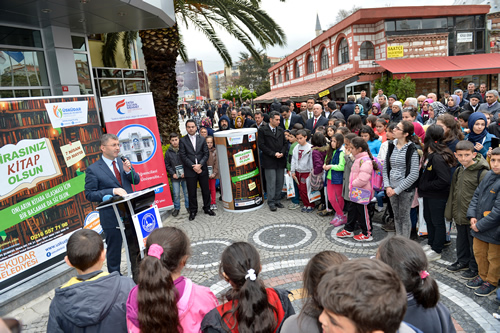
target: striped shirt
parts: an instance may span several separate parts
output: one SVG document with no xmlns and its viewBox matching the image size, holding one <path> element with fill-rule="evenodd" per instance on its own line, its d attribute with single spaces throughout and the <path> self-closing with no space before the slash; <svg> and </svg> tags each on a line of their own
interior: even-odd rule
<svg viewBox="0 0 500 333">
<path fill-rule="evenodd" d="M 398 195 L 408 188 L 418 179 L 419 171 L 419 156 L 416 149 L 411 160 L 412 161 L 409 175 L 405 178 L 406 170 L 406 152 L 411 142 L 407 142 L 400 150 L 397 146 L 397 138 L 394 141 L 394 148 L 390 157 L 391 171 L 389 176 L 387 173 L 387 168 L 385 166 L 383 172 L 384 187 L 392 187 L 397 195 Z M 387 158 L 390 156 L 387 154 L 384 165 L 387 166 Z"/>
</svg>

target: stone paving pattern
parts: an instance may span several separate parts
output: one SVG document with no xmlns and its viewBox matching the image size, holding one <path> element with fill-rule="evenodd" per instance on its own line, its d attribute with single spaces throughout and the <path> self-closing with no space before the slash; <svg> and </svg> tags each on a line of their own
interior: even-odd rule
<svg viewBox="0 0 500 333">
<path fill-rule="evenodd" d="M 348 258 L 369 257 L 374 256 L 378 243 L 389 234 L 380 229 L 380 215 L 374 215 L 374 242 L 360 243 L 350 239 L 338 239 L 334 234 L 342 228 L 335 228 L 329 224 L 331 217 L 320 217 L 315 213 L 302 213 L 298 210 L 279 209 L 275 212 L 271 212 L 265 203 L 260 210 L 246 213 L 233 213 L 223 211 L 221 202 L 218 202 L 217 216 L 211 217 L 199 213 L 194 221 L 188 221 L 188 215 L 184 208 L 176 219 L 170 216 L 163 221 L 164 225 L 179 227 L 186 232 L 192 242 L 192 256 L 182 274 L 197 283 L 209 287 L 219 298 L 228 288 L 228 284 L 218 276 L 218 263 L 221 252 L 229 244 L 236 241 L 247 241 L 259 248 L 263 269 L 261 277 L 268 286 L 284 288 L 292 292 L 291 301 L 297 312 L 303 304 L 301 292 L 302 284 L 302 272 L 309 259 L 315 254 L 324 250 L 332 250 L 344 253 Z M 438 281 L 441 294 L 441 300 L 451 312 L 458 332 L 500 332 L 500 322 L 493 318 L 492 313 L 499 311 L 494 295 L 487 297 L 477 297 L 465 285 L 466 281 L 457 273 L 449 273 L 444 269 L 456 259 L 455 238 L 452 234 L 452 245 L 445 248 L 442 259 L 431 264 L 429 273 Z M 24 332 L 45 332 L 48 316 L 49 304 L 55 293 L 52 291 L 7 315 L 23 320 Z M 426 240 L 422 238 L 418 241 L 426 245 Z M 122 261 L 122 273 L 127 269 Z M 288 205 L 289 201 L 282 200 L 282 204 Z"/>
</svg>

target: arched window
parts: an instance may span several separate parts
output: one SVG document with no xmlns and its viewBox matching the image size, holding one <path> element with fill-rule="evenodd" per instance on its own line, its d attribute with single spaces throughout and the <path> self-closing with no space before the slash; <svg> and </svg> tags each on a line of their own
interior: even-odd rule
<svg viewBox="0 0 500 333">
<path fill-rule="evenodd" d="M 289 81 L 290 77 L 289 76 L 288 66 L 285 66 L 285 81 Z"/>
<path fill-rule="evenodd" d="M 273 85 L 276 85 L 277 81 L 276 83 L 276 76 L 273 72 Z"/>
<path fill-rule="evenodd" d="M 360 49 L 360 59 L 363 60 L 371 60 L 375 59 L 375 55 L 374 46 L 371 42 L 367 41 L 366 41 L 362 43 Z"/>
<path fill-rule="evenodd" d="M 312 74 L 314 72 L 314 68 L 313 59 L 312 55 L 309 55 L 307 58 L 307 74 Z"/>
<path fill-rule="evenodd" d="M 325 70 L 329 68 L 329 65 L 328 52 L 326 47 L 324 47 L 321 52 L 321 56 L 320 57 L 321 61 L 320 62 L 320 66 L 321 70 Z"/>
<path fill-rule="evenodd" d="M 279 71 L 278 74 L 278 83 L 282 83 L 282 78 L 281 71 Z"/>
<path fill-rule="evenodd" d="M 339 65 L 350 62 L 349 61 L 349 47 L 346 39 L 344 37 L 339 44 L 338 51 L 338 63 Z"/>
<path fill-rule="evenodd" d="M 294 77 L 296 78 L 300 78 L 300 69 L 298 63 L 299 62 L 295 62 L 294 67 Z"/>
</svg>

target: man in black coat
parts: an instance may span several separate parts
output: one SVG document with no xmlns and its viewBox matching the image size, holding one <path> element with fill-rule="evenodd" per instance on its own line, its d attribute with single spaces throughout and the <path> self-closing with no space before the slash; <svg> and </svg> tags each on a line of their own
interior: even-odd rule
<svg viewBox="0 0 500 333">
<path fill-rule="evenodd" d="M 348 97 L 348 101 L 343 107 L 342 105 L 341 111 L 344 116 L 344 119 L 347 120 L 350 115 L 354 114 L 355 104 L 355 96 L 351 95 L 349 96 Z"/>
<path fill-rule="evenodd" d="M 259 148 L 262 152 L 261 166 L 264 170 L 266 181 L 268 204 L 271 211 L 275 211 L 279 208 L 284 208 L 283 204 L 280 202 L 284 179 L 284 171 L 286 164 L 286 160 L 287 144 L 284 133 L 284 129 L 279 126 L 280 122 L 280 114 L 274 111 L 270 113 L 270 120 L 268 125 L 260 127 L 258 131 L 258 142 Z"/>
<path fill-rule="evenodd" d="M 305 128 L 310 130 L 312 135 L 315 133 L 316 129 L 320 126 L 327 126 L 328 122 L 328 119 L 323 116 L 322 115 L 322 106 L 319 104 L 315 104 L 313 107 L 313 117 L 309 119 L 308 120 Z"/>
<path fill-rule="evenodd" d="M 270 111 L 272 112 L 273 111 L 281 112 L 280 111 L 282 104 L 277 100 L 279 99 L 275 98 L 274 97 L 273 102 L 270 107 Z"/>
<path fill-rule="evenodd" d="M 197 183 L 198 181 L 202 192 L 203 202 L 203 209 L 205 214 L 212 216 L 217 215 L 210 208 L 210 197 L 209 180 L 207 165 L 209 154 L 208 147 L 205 140 L 202 136 L 196 135 L 197 128 L 194 120 L 187 120 L 186 125 L 187 135 L 181 138 L 179 148 L 179 154 L 183 163 L 185 176 L 189 198 L 189 209 L 190 213 L 189 220 L 194 220 L 198 210 L 197 195 Z"/>
<path fill-rule="evenodd" d="M 281 115 L 282 117 L 280 121 L 280 127 L 286 130 L 290 129 L 291 130 L 296 123 L 300 123 L 304 128 L 306 124 L 304 124 L 301 116 L 299 115 L 293 115 L 291 112 L 290 107 L 285 105 L 281 107 Z"/>
</svg>

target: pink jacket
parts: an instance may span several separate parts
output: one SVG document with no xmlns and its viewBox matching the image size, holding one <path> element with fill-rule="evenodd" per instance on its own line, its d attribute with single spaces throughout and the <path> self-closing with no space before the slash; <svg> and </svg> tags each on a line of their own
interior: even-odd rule
<svg viewBox="0 0 500 333">
<path fill-rule="evenodd" d="M 181 297 L 177 303 L 179 314 L 180 323 L 183 329 L 184 333 L 196 333 L 201 332 L 200 328 L 201 322 L 206 314 L 219 305 L 218 300 L 208 287 L 201 286 L 194 284 L 191 280 L 186 278 L 185 283 L 184 291 Z M 129 333 L 140 333 L 140 329 L 138 327 L 138 319 L 137 296 L 138 288 L 136 285 L 131 291 L 127 303 L 127 327 Z"/>
<path fill-rule="evenodd" d="M 371 182 L 372 175 L 373 169 L 373 164 L 367 152 L 361 152 L 355 156 L 355 159 L 352 166 L 350 176 L 350 190 L 353 187 L 357 187 L 362 188 L 371 192 L 371 199 L 373 196 L 373 190 Z"/>
</svg>

